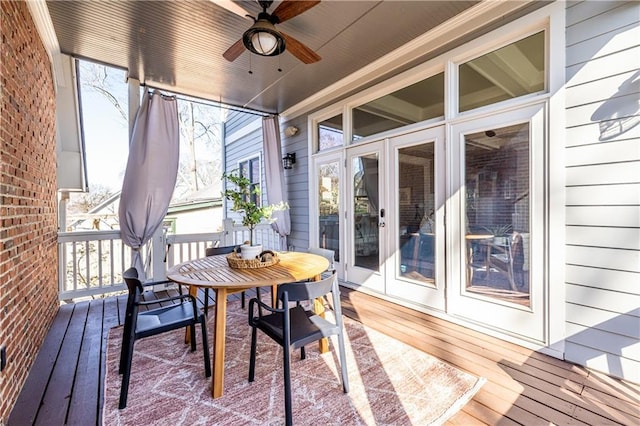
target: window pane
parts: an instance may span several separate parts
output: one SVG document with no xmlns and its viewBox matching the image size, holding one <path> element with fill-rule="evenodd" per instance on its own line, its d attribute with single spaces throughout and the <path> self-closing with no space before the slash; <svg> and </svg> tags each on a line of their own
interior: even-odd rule
<svg viewBox="0 0 640 426">
<path fill-rule="evenodd" d="M 444 116 L 444 72 L 436 75 L 401 89 L 353 109 L 353 140 L 355 141 L 361 138 L 414 123 L 438 117 Z"/>
<path fill-rule="evenodd" d="M 340 163 L 338 161 L 326 164 L 320 166 L 318 179 L 319 185 L 318 191 L 319 209 L 319 246 L 322 248 L 330 249 L 335 251 L 335 260 L 340 262 L 339 219 L 339 167 Z"/>
<path fill-rule="evenodd" d="M 467 268 L 467 290 L 529 306 L 529 237 L 530 233 L 529 214 L 529 123 L 524 123 L 503 128 L 465 135 L 466 216 Z"/>
<path fill-rule="evenodd" d="M 540 32 L 463 64 L 459 65 L 459 108 L 460 112 L 532 93 L 543 91 L 545 86 L 545 63 L 544 32 Z"/>
<path fill-rule="evenodd" d="M 428 143 L 400 149 L 398 157 L 399 197 L 398 196 L 399 237 L 401 252 L 400 270 L 396 272 L 404 277 L 430 284 L 434 284 L 436 256 L 435 244 L 434 163 L 434 143 Z"/>
<path fill-rule="evenodd" d="M 318 126 L 318 139 L 319 145 L 318 150 L 321 151 L 335 147 L 343 146 L 343 134 L 342 113 L 327 120 L 320 122 Z"/>
<path fill-rule="evenodd" d="M 363 268 L 379 271 L 378 226 L 379 220 L 378 211 L 379 205 L 378 168 L 379 164 L 378 153 L 353 158 L 352 168 L 353 172 L 352 180 L 354 197 L 353 201 L 354 211 L 354 252 L 355 258 L 354 265 Z"/>
</svg>

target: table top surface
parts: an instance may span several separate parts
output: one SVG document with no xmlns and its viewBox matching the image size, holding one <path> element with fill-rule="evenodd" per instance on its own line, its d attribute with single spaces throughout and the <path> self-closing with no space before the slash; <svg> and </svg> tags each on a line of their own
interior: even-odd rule
<svg viewBox="0 0 640 426">
<path fill-rule="evenodd" d="M 280 262 L 272 266 L 261 268 L 236 269 L 229 266 L 225 255 L 219 255 L 196 259 L 173 266 L 167 271 L 167 278 L 181 284 L 217 288 L 221 287 L 234 288 L 246 288 L 279 284 L 304 280 L 315 277 L 325 271 L 329 266 L 328 260 L 322 256 L 301 252 L 284 252 L 279 254 Z"/>
</svg>

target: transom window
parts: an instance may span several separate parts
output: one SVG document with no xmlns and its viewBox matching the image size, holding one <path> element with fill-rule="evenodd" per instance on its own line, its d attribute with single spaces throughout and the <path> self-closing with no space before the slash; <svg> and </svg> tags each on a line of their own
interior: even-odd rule
<svg viewBox="0 0 640 426">
<path fill-rule="evenodd" d="M 444 72 L 435 75 L 364 104 L 353 109 L 353 127 L 352 140 L 356 141 L 362 138 L 407 125 L 438 117 L 444 117 Z"/>
<path fill-rule="evenodd" d="M 459 66 L 459 111 L 461 112 L 487 105 L 533 93 L 543 91 L 545 86 L 545 67 L 544 30 L 535 34 L 471 60 Z"/>
</svg>

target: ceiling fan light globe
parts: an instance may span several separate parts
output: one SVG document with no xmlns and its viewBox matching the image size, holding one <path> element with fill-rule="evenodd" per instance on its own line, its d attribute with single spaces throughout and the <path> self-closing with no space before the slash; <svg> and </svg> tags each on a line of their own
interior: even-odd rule
<svg viewBox="0 0 640 426">
<path fill-rule="evenodd" d="M 275 56 L 285 52 L 285 42 L 281 34 L 277 31 L 272 23 L 265 19 L 258 19 L 251 28 L 246 31 L 243 36 L 243 43 L 248 50 L 256 54 L 263 56 Z"/>
<path fill-rule="evenodd" d="M 257 50 L 259 54 L 266 56 L 271 55 L 277 47 L 278 41 L 276 37 L 272 34 L 267 32 L 262 32 L 258 31 L 253 34 L 251 38 L 252 43 L 253 47 Z"/>
</svg>

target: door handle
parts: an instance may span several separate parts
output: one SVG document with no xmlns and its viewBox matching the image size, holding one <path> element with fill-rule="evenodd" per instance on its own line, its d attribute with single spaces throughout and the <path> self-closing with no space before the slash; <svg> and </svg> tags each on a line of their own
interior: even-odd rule
<svg viewBox="0 0 640 426">
<path fill-rule="evenodd" d="M 385 209 L 381 209 L 380 212 L 380 217 L 383 218 L 385 217 Z"/>
</svg>

